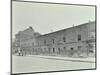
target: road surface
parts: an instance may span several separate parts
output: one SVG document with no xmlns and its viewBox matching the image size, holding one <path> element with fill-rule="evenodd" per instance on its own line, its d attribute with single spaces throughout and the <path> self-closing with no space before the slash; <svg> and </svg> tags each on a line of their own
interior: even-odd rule
<svg viewBox="0 0 100 75">
<path fill-rule="evenodd" d="M 95 63 L 78 62 L 66 61 L 61 60 L 47 59 L 38 57 L 34 56 L 36 57 L 30 56 L 13 56 L 12 59 L 12 72 L 15 73 L 22 73 L 33 72 L 37 72 L 52 71 L 67 70 L 83 69 L 88 69 L 95 68 Z"/>
</svg>

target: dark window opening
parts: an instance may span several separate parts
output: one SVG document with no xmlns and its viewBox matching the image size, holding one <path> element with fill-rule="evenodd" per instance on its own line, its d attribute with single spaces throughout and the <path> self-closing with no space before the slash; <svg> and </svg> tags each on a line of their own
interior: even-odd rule
<svg viewBox="0 0 100 75">
<path fill-rule="evenodd" d="M 70 49 L 73 50 L 73 48 Z"/>
<path fill-rule="evenodd" d="M 82 40 L 81 39 L 81 35 L 78 35 L 78 41 Z"/>
<path fill-rule="evenodd" d="M 63 42 L 66 42 L 66 38 L 64 36 L 63 38 Z"/>
<path fill-rule="evenodd" d="M 93 53 L 93 50 L 89 50 L 90 53 Z"/>
<path fill-rule="evenodd" d="M 73 56 L 74 52 L 74 48 L 69 48 L 71 49 L 70 52 L 70 56 Z"/>
<path fill-rule="evenodd" d="M 60 55 L 60 48 L 58 48 L 58 51 Z"/>
<path fill-rule="evenodd" d="M 93 45 L 91 44 L 89 44 L 89 48 L 92 49 L 93 49 Z"/>
<path fill-rule="evenodd" d="M 82 49 L 81 48 L 81 46 L 78 46 L 78 50 Z"/>
<path fill-rule="evenodd" d="M 54 39 L 52 39 L 54 45 L 55 42 Z"/>
<path fill-rule="evenodd" d="M 57 49 L 60 50 L 60 48 Z"/>
<path fill-rule="evenodd" d="M 46 40 L 44 40 L 44 44 L 46 44 Z"/>
<path fill-rule="evenodd" d="M 55 53 L 55 48 L 53 48 L 53 53 Z"/>
<path fill-rule="evenodd" d="M 66 47 L 62 48 L 65 50 L 66 50 Z"/>
</svg>

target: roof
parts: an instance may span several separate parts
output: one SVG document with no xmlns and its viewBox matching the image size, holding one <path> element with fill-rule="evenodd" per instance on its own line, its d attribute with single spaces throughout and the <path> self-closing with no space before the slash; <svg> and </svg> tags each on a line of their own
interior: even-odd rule
<svg viewBox="0 0 100 75">
<path fill-rule="evenodd" d="M 49 35 L 61 32 L 64 32 L 66 30 L 72 29 L 73 27 L 72 27 L 68 28 L 57 31 L 50 33 L 49 33 L 42 35 L 38 36 L 40 37 Z M 95 23 L 95 21 L 91 21 L 91 22 L 84 23 L 76 26 L 75 25 L 74 28 L 82 27 L 83 26 L 88 24 Z"/>
</svg>

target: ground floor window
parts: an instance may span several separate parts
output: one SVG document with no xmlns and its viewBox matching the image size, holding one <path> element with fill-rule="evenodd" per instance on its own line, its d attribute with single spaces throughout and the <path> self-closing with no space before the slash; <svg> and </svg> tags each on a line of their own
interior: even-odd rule
<svg viewBox="0 0 100 75">
<path fill-rule="evenodd" d="M 53 48 L 53 53 L 55 53 L 55 48 Z"/>
<path fill-rule="evenodd" d="M 73 48 L 69 48 L 72 50 L 73 50 Z"/>
<path fill-rule="evenodd" d="M 89 53 L 93 53 L 93 50 L 89 50 Z"/>
<path fill-rule="evenodd" d="M 81 50 L 81 46 L 78 46 L 78 50 Z"/>
<path fill-rule="evenodd" d="M 66 50 L 66 47 L 62 48 L 65 50 Z"/>
<path fill-rule="evenodd" d="M 70 48 L 70 56 L 73 56 L 74 52 L 74 48 Z"/>
<path fill-rule="evenodd" d="M 60 55 L 60 48 L 58 48 L 58 52 Z"/>
<path fill-rule="evenodd" d="M 50 54 L 50 50 L 52 49 L 48 48 Z"/>
</svg>

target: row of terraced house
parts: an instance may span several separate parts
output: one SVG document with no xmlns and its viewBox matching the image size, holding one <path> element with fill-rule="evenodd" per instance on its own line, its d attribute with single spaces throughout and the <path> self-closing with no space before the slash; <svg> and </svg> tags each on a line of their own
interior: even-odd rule
<svg viewBox="0 0 100 75">
<path fill-rule="evenodd" d="M 86 23 L 76 26 L 75 26 L 68 28 L 57 31 L 42 35 L 38 32 L 35 32 L 33 28 L 31 27 L 28 28 L 22 31 L 19 31 L 15 36 L 15 38 L 13 44 L 13 52 L 14 54 L 18 53 L 20 55 L 52 55 L 61 56 L 78 57 L 82 57 L 95 56 L 95 21 L 93 21 L 91 22 Z"/>
</svg>

